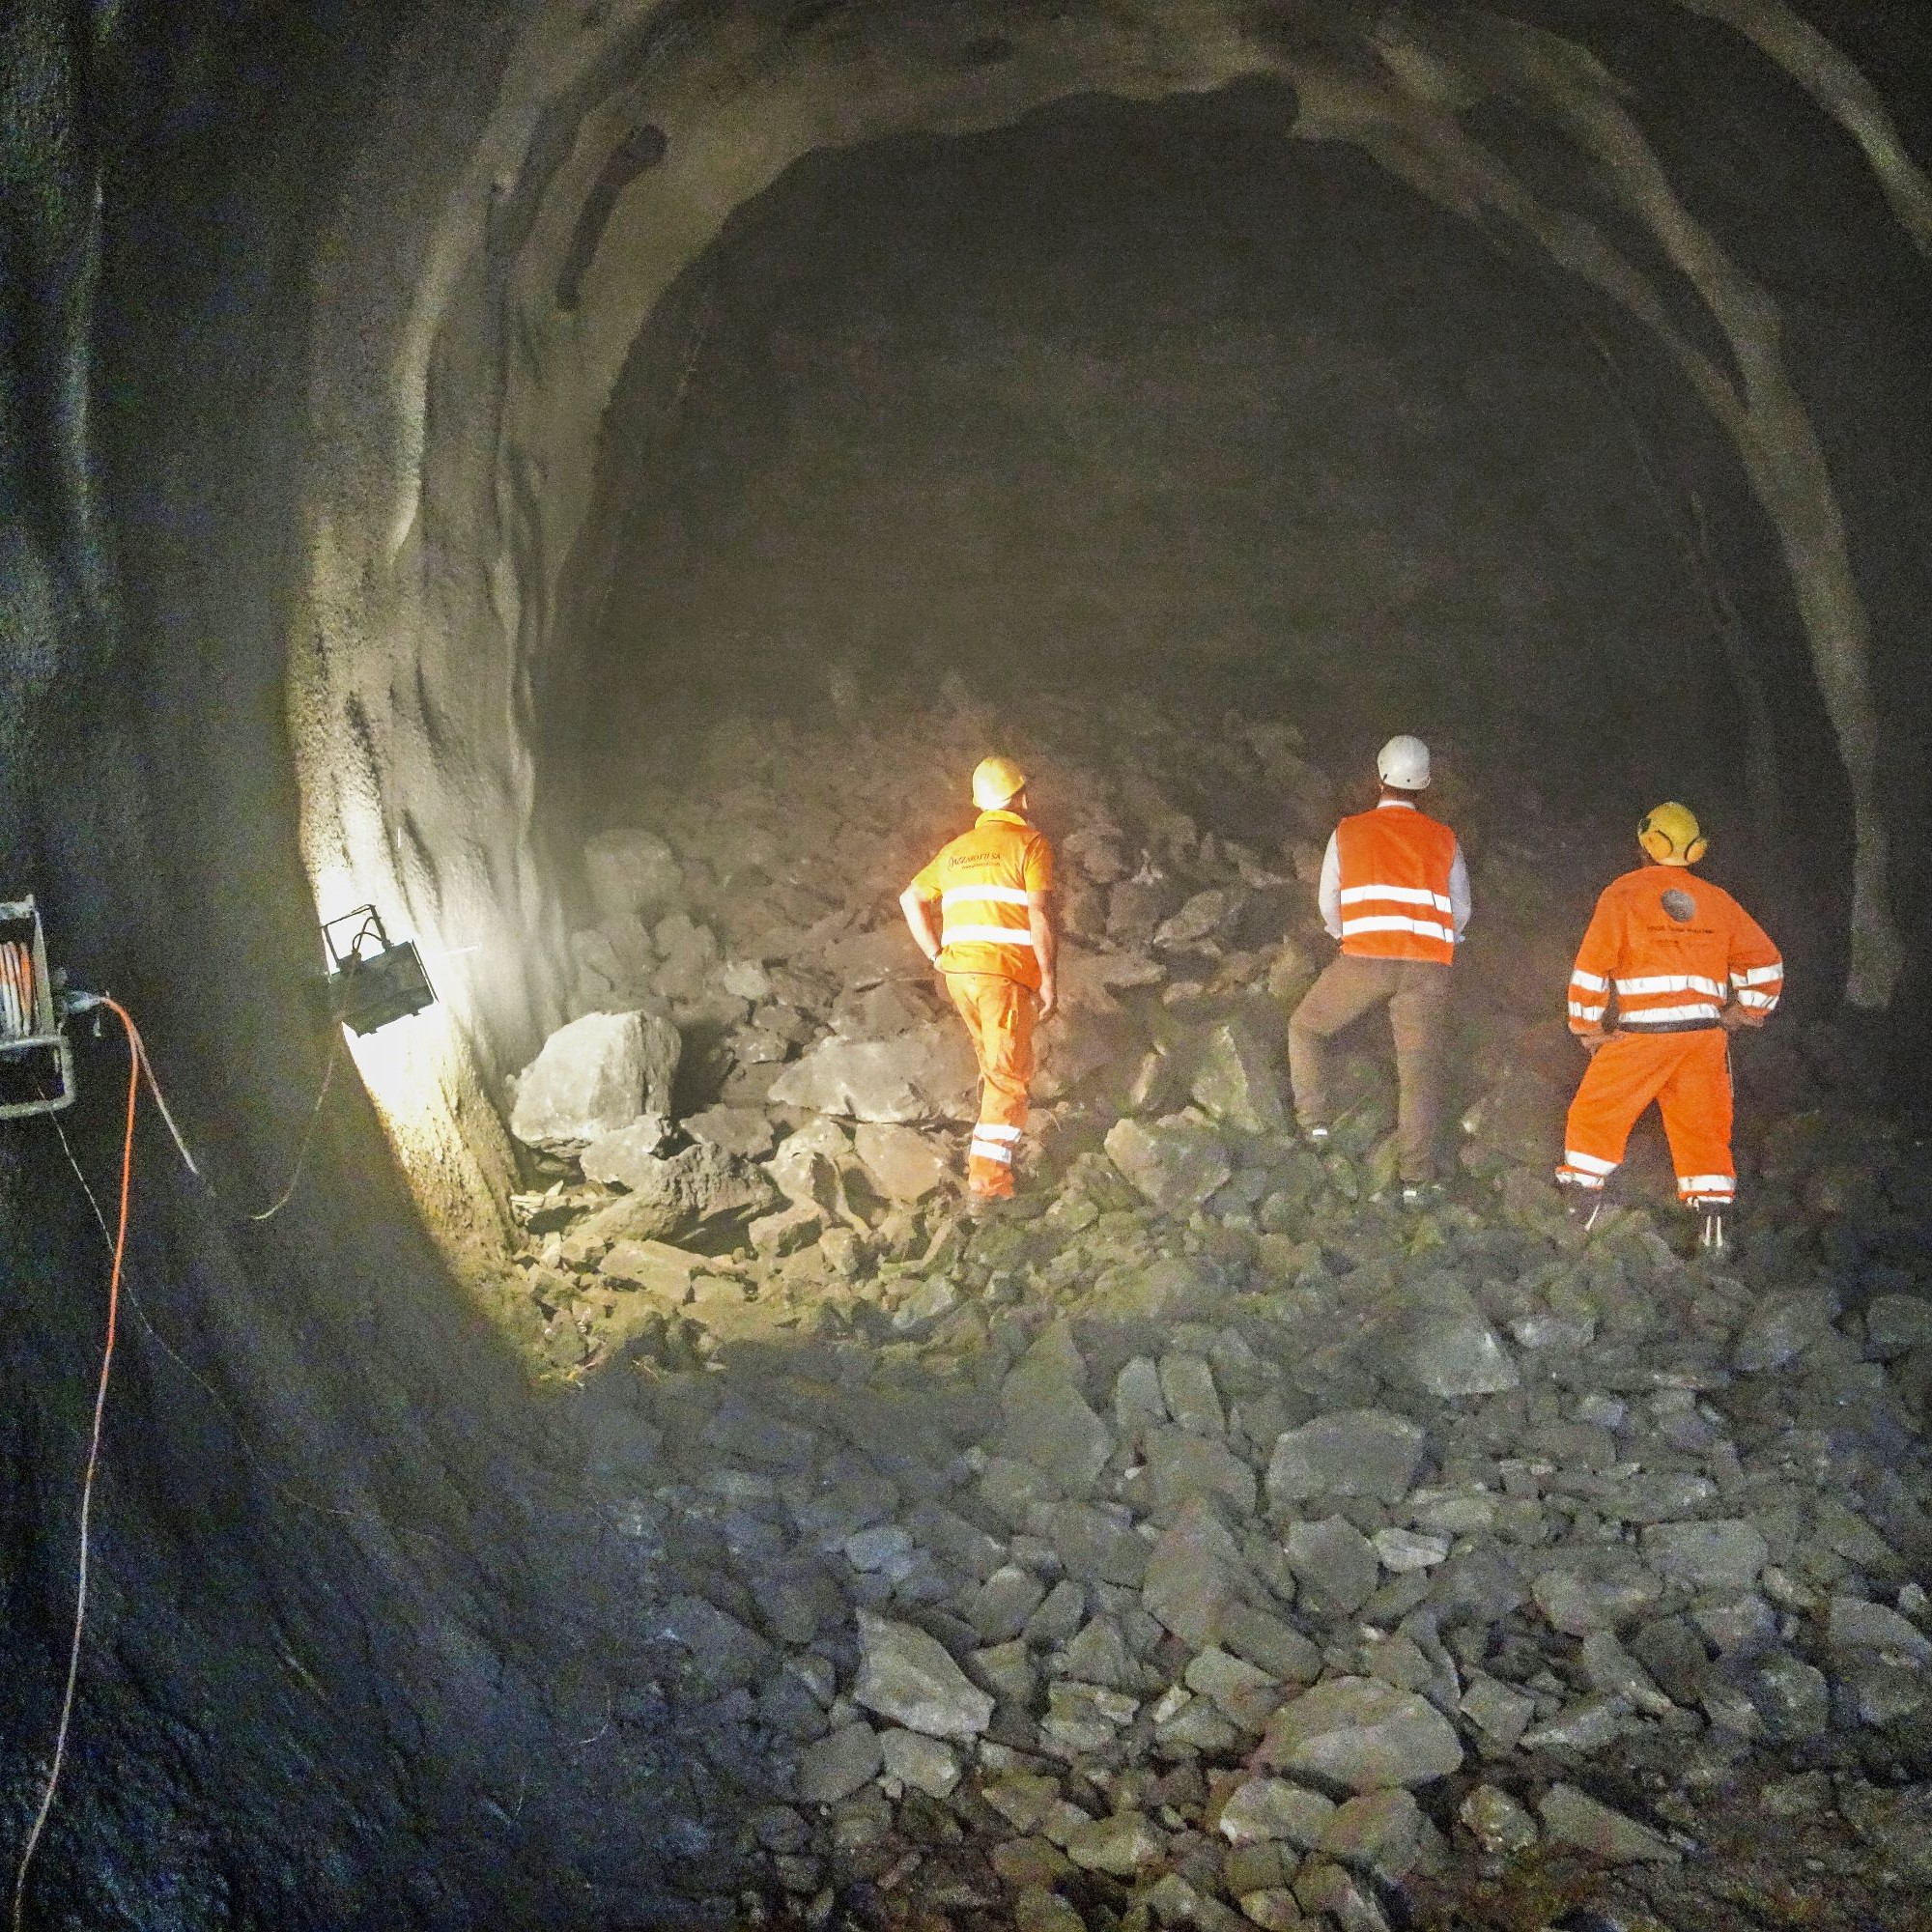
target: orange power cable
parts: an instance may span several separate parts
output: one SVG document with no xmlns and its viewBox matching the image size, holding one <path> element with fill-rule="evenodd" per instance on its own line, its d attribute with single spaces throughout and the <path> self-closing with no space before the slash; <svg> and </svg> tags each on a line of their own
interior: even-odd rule
<svg viewBox="0 0 1932 1932">
<path fill-rule="evenodd" d="M 71 1641 L 51 1765 L 40 1807 L 26 1838 L 16 1872 L 12 1904 L 12 1932 L 23 1932 L 25 1895 L 30 1865 L 53 1805 L 65 1757 L 74 1701 L 88 1599 L 91 1513 L 117 1328 L 131 1193 L 134 1136 L 142 1065 L 138 1033 L 128 1012 L 111 998 L 102 1001 L 119 1018 L 127 1035 L 129 1053 L 129 1075 L 121 1174 L 121 1195 L 108 1298 L 107 1318 L 81 1497 L 76 1601 Z"/>
</svg>

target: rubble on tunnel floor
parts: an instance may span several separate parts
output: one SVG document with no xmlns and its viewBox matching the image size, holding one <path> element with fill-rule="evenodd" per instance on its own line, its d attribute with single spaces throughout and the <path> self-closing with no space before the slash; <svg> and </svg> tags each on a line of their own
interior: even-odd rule
<svg viewBox="0 0 1932 1932">
<path fill-rule="evenodd" d="M 1060 851 L 1063 980 L 1019 1202 L 977 1218 L 957 1199 L 973 1069 L 894 904 L 903 880 L 966 815 L 954 796 L 987 727 L 959 705 L 877 730 L 722 727 L 695 757 L 701 783 L 637 794 L 585 856 L 597 918 L 575 938 L 578 1013 L 517 1094 L 519 1130 L 545 1148 L 505 1319 L 547 1376 L 582 1385 L 588 1494 L 632 1548 L 660 1676 L 611 1699 L 613 1724 L 673 1722 L 718 1771 L 747 1874 L 740 1922 L 1016 1927 L 1911 1925 L 1927 1883 L 1932 1794 L 1932 1473 L 1922 1435 L 1932 1378 L 1932 1175 L 1900 1126 L 1866 1112 L 1831 1030 L 1793 1022 L 1742 1051 L 1745 1244 L 1721 1264 L 1692 1255 L 1662 1165 L 1639 1146 L 1605 1222 L 1586 1238 L 1566 1225 L 1548 1176 L 1575 1065 L 1561 1018 L 1573 853 L 1556 831 L 1501 842 L 1460 821 L 1476 878 L 1454 1072 L 1463 1128 L 1444 1200 L 1405 1209 L 1393 1181 L 1385 1041 L 1358 1034 L 1333 1147 L 1317 1155 L 1293 1133 L 1280 1042 L 1286 1008 L 1326 955 L 1312 887 L 1343 784 L 1278 725 L 1188 728 L 1135 713 L 1100 754 L 1042 750 L 1037 799 Z M 1203 829 L 1188 781 L 1246 810 L 1241 836 Z M 1019 749 L 1052 746 L 1051 713 Z"/>
</svg>

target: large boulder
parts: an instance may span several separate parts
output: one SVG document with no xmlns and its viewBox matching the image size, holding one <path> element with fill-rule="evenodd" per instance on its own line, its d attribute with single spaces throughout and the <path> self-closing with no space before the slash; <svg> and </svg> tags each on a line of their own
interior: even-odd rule
<svg viewBox="0 0 1932 1932">
<path fill-rule="evenodd" d="M 769 1091 L 772 1103 L 874 1122 L 902 1123 L 937 1118 L 970 1120 L 976 1110 L 978 1071 L 966 1034 L 956 1023 L 933 1022 L 887 1040 L 852 1040 L 834 1036 L 825 1038 L 778 1077 Z"/>
<path fill-rule="evenodd" d="M 1376 1678 L 1346 1676 L 1324 1681 L 1284 1706 L 1270 1719 L 1258 1760 L 1273 1768 L 1360 1792 L 1420 1784 L 1456 1772 L 1463 1760 L 1462 1747 L 1450 1722 L 1427 1699 Z"/>
<path fill-rule="evenodd" d="M 890 1123 L 867 1122 L 858 1125 L 854 1137 L 855 1151 L 867 1176 L 886 1200 L 898 1203 L 915 1203 L 943 1186 L 951 1166 L 944 1150 L 911 1127 Z"/>
<path fill-rule="evenodd" d="M 857 1614 L 862 1655 L 861 1665 L 852 1695 L 856 1703 L 923 1735 L 971 1741 L 983 1732 L 991 1719 L 994 1698 L 972 1684 L 938 1640 L 914 1626 L 860 1610 Z"/>
<path fill-rule="evenodd" d="M 710 1144 L 700 1143 L 670 1156 L 643 1156 L 626 1166 L 628 1193 L 576 1224 L 565 1240 L 566 1258 L 595 1260 L 618 1240 L 672 1240 L 724 1217 L 764 1214 L 779 1204 L 778 1194 L 762 1171 Z"/>
<path fill-rule="evenodd" d="M 641 1115 L 670 1113 L 672 1084 L 682 1047 L 676 1026 L 659 1017 L 633 1011 L 588 1013 L 552 1034 L 534 1061 L 519 1075 L 509 1128 L 518 1141 L 554 1154 L 573 1158 L 591 1143 L 630 1125 Z"/>
<path fill-rule="evenodd" d="M 584 843 L 583 860 L 587 884 L 601 920 L 620 919 L 666 907 L 682 893 L 682 870 L 669 845 L 658 835 L 638 828 L 613 828 L 593 836 Z"/>
<path fill-rule="evenodd" d="M 1290 1505 L 1321 1496 L 1363 1496 L 1393 1504 L 1407 1492 L 1421 1464 L 1426 1445 L 1425 1430 L 1408 1419 L 1383 1410 L 1364 1408 L 1322 1416 L 1278 1436 L 1265 1477 L 1268 1496 L 1279 1512 L 1287 1513 Z"/>
<path fill-rule="evenodd" d="M 1191 1089 L 1192 1099 L 1217 1121 L 1241 1132 L 1277 1134 L 1286 1131 L 1290 1118 L 1280 1056 L 1239 1021 L 1228 1021 L 1213 1029 L 1195 1067 Z"/>
<path fill-rule="evenodd" d="M 1170 1214 L 1183 1214 L 1196 1208 L 1224 1183 L 1234 1169 L 1217 1131 L 1204 1123 L 1174 1117 L 1150 1124 L 1129 1117 L 1117 1122 L 1105 1137 L 1105 1150 L 1113 1163 L 1155 1209 Z"/>
</svg>

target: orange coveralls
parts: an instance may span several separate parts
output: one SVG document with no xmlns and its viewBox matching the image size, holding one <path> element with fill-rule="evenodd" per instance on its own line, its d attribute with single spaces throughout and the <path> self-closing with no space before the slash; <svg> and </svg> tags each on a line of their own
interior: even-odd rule
<svg viewBox="0 0 1932 1932">
<path fill-rule="evenodd" d="M 1730 1140 L 1734 1110 L 1723 1012 L 1734 1002 L 1736 1024 L 1761 1025 L 1776 1007 L 1782 990 L 1782 960 L 1773 942 L 1728 893 L 1683 868 L 1655 866 L 1626 873 L 1603 892 L 1577 957 L 1569 989 L 1570 1029 L 1585 1041 L 1605 1038 L 1604 1015 L 1614 995 L 1616 1026 L 1593 1056 L 1569 1111 L 1559 1182 L 1598 1191 L 1622 1160 L 1631 1129 L 1653 1098 L 1658 1102 L 1673 1157 L 1680 1200 L 1696 1205 L 1730 1203 L 1737 1192 Z"/>
<path fill-rule="evenodd" d="M 941 901 L 942 942 L 936 962 L 972 1038 L 981 1078 L 980 1116 L 969 1151 L 968 1188 L 980 1197 L 1009 1197 L 1013 1191 L 1012 1163 L 1029 1112 L 1028 1087 L 1035 1068 L 1033 1037 L 1041 975 L 1031 931 L 1030 894 L 1051 890 L 1053 866 L 1049 842 L 1015 810 L 982 811 L 972 830 L 948 844 L 911 882 L 920 897 Z"/>
</svg>

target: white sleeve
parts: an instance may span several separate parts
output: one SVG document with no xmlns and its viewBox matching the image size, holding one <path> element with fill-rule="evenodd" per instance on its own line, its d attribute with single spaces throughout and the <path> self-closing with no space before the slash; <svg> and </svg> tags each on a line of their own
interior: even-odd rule
<svg viewBox="0 0 1932 1932">
<path fill-rule="evenodd" d="M 1471 916 L 1472 906 L 1468 870 L 1463 849 L 1458 841 L 1455 849 L 1449 880 L 1449 895 L 1451 901 L 1454 931 L 1460 939 Z"/>
<path fill-rule="evenodd" d="M 1324 925 L 1330 936 L 1340 940 L 1342 933 L 1338 835 L 1332 833 L 1324 853 L 1318 890 L 1318 902 Z"/>
</svg>

